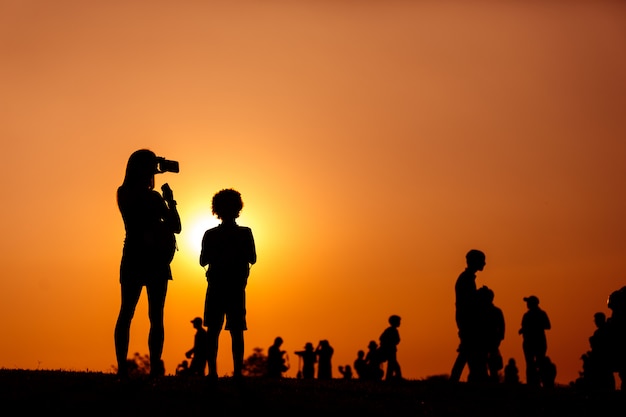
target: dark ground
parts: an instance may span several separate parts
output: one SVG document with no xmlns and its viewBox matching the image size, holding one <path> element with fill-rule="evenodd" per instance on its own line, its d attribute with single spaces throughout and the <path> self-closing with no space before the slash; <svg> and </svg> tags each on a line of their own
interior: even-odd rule
<svg viewBox="0 0 626 417">
<path fill-rule="evenodd" d="M 511 387 L 503 385 L 478 387 L 463 383 L 451 384 L 441 378 L 413 381 L 385 382 L 371 382 L 334 380 L 330 381 L 286 379 L 275 381 L 258 378 L 246 378 L 241 384 L 229 378 L 222 378 L 212 385 L 205 380 L 168 376 L 158 380 L 136 379 L 126 382 L 118 382 L 113 374 L 87 372 L 7 370 L 0 368 L 0 404 L 5 415 L 114 416 L 259 416 L 263 415 L 280 416 L 477 416 L 485 417 L 496 416 L 518 417 L 527 416 L 626 416 L 626 395 L 622 392 L 615 392 L 602 397 L 585 395 L 573 387 L 560 386 L 551 390 L 530 388 L 524 385 Z"/>
</svg>

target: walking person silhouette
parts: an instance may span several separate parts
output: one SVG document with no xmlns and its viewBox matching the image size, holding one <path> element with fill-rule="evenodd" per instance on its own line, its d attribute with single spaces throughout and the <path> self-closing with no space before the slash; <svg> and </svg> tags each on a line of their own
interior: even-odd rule
<svg viewBox="0 0 626 417">
<path fill-rule="evenodd" d="M 466 268 L 458 277 L 455 284 L 455 316 L 460 342 L 457 357 L 453 365 L 449 380 L 458 383 L 466 363 L 469 369 L 468 382 L 487 380 L 487 373 L 479 354 L 481 352 L 478 325 L 476 317 L 478 313 L 477 306 L 477 296 L 476 273 L 483 270 L 486 264 L 485 254 L 481 250 L 472 249 L 466 253 Z"/>
<path fill-rule="evenodd" d="M 127 358 L 129 345 L 131 324 L 143 287 L 146 286 L 148 301 L 148 313 L 150 324 L 148 343 L 150 362 L 150 376 L 155 377 L 164 375 L 165 370 L 161 359 L 164 341 L 164 308 L 168 284 L 172 277 L 170 263 L 173 258 L 176 244 L 174 235 L 181 232 L 181 223 L 172 191 L 166 183 L 162 188 L 163 196 L 154 190 L 155 182 L 155 174 L 167 171 L 178 172 L 178 164 L 174 161 L 168 161 L 147 149 L 140 149 L 131 154 L 127 163 L 125 176 L 122 184 L 117 190 L 117 202 L 124 224 L 125 236 L 120 267 L 121 303 L 114 334 L 118 377 L 122 379 L 128 378 Z"/>
<path fill-rule="evenodd" d="M 236 221 L 243 207 L 243 202 L 240 193 L 233 189 L 222 189 L 212 197 L 212 211 L 221 221 L 220 225 L 206 231 L 203 237 L 199 265 L 208 267 L 206 274 L 208 284 L 205 303 L 204 320 L 208 334 L 208 378 L 217 380 L 217 359 L 219 336 L 226 318 L 225 330 L 231 333 L 231 346 L 234 369 L 233 376 L 239 379 L 242 375 L 244 348 L 244 332 L 247 328 L 246 317 L 246 303 L 245 292 L 251 265 L 255 264 L 257 259 L 255 244 L 251 228 L 238 225 Z"/>
<path fill-rule="evenodd" d="M 388 320 L 389 326 L 384 330 L 379 339 L 380 342 L 379 349 L 383 359 L 387 364 L 385 380 L 402 379 L 402 375 L 400 366 L 397 360 L 397 347 L 400 342 L 400 337 L 398 329 L 401 322 L 401 317 L 397 315 L 391 315 Z"/>
</svg>

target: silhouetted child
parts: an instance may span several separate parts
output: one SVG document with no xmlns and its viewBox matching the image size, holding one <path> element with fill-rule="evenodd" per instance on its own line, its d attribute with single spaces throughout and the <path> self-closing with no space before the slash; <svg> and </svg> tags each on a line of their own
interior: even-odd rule
<svg viewBox="0 0 626 417">
<path fill-rule="evenodd" d="M 528 310 L 523 316 L 522 321 L 522 325 L 519 332 L 523 337 L 523 350 L 526 363 L 526 384 L 540 387 L 541 382 L 539 374 L 539 366 L 544 360 L 547 350 L 547 341 L 545 331 L 551 328 L 550 321 L 547 314 L 539 306 L 539 300 L 535 295 L 523 298 L 527 305 Z"/>
<path fill-rule="evenodd" d="M 353 366 L 358 378 L 361 379 L 367 379 L 367 363 L 365 359 L 365 353 L 362 349 L 357 352 L 357 357 L 354 362 Z"/>
<path fill-rule="evenodd" d="M 212 201 L 212 212 L 221 220 L 221 224 L 206 231 L 203 237 L 200 258 L 200 266 L 209 266 L 206 275 L 208 284 L 205 303 L 204 322 L 208 330 L 208 358 L 209 378 L 217 379 L 217 356 L 219 335 L 226 319 L 225 329 L 229 331 L 231 335 L 234 370 L 233 376 L 239 379 L 242 375 L 244 348 L 244 331 L 247 330 L 245 292 L 251 265 L 255 264 L 257 259 L 254 238 L 250 228 L 237 225 L 236 221 L 243 207 L 241 195 L 238 191 L 231 189 L 223 189 L 214 195 Z"/>
<path fill-rule="evenodd" d="M 368 350 L 366 354 L 365 359 L 367 366 L 367 379 L 374 380 L 380 380 L 384 377 L 384 372 L 381 366 L 382 362 L 381 355 L 378 346 L 378 344 L 373 340 L 368 343 Z"/>
<path fill-rule="evenodd" d="M 519 372 L 514 358 L 510 358 L 507 364 L 504 368 L 504 383 L 509 384 L 517 384 L 520 382 L 519 377 Z"/>
<path fill-rule="evenodd" d="M 305 345 L 304 350 L 295 352 L 301 359 L 303 364 L 302 369 L 301 375 L 303 379 L 314 379 L 315 365 L 317 361 L 317 355 L 313 348 L 313 344 L 308 341 Z"/>
<path fill-rule="evenodd" d="M 268 349 L 267 366 L 267 376 L 271 378 L 281 378 L 283 373 L 287 371 L 289 368 L 286 363 L 285 356 L 286 352 L 280 349 L 283 343 L 283 339 L 280 337 L 276 337 L 272 346 Z"/>
<path fill-rule="evenodd" d="M 400 316 L 396 315 L 391 315 L 388 320 L 389 326 L 384 330 L 379 339 L 380 343 L 379 349 L 382 357 L 382 360 L 387 362 L 387 366 L 385 378 L 386 380 L 397 379 L 402 379 L 402 376 L 400 366 L 397 360 L 397 347 L 400 341 L 400 337 L 398 327 L 400 326 L 401 320 Z"/>
<path fill-rule="evenodd" d="M 318 357 L 318 379 L 332 379 L 332 358 L 334 350 L 327 340 L 321 340 L 318 345 L 315 351 Z"/>
<path fill-rule="evenodd" d="M 189 375 L 189 365 L 187 360 L 183 360 L 177 367 L 175 373 L 176 376 L 185 376 Z"/>
<path fill-rule="evenodd" d="M 338 368 L 340 374 L 342 375 L 343 379 L 352 379 L 353 374 L 352 373 L 352 369 L 350 365 L 346 365 L 345 367 L 340 365 Z"/>
<path fill-rule="evenodd" d="M 207 363 L 208 343 L 207 333 L 202 324 L 202 319 L 199 317 L 195 317 L 191 322 L 196 330 L 194 338 L 194 344 L 192 348 L 186 352 L 185 356 L 189 359 L 192 359 L 189 368 L 190 373 L 195 375 L 204 376 Z"/>
<path fill-rule="evenodd" d="M 556 366 L 551 360 L 549 356 L 544 356 L 539 364 L 539 375 L 542 387 L 547 388 L 554 388 L 557 371 Z"/>
</svg>

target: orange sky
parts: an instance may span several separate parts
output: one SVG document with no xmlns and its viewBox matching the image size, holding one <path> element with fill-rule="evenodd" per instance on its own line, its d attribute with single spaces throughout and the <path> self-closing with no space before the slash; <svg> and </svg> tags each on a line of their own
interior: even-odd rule
<svg viewBox="0 0 626 417">
<path fill-rule="evenodd" d="M 606 296 L 626 283 L 626 196 L 626 44 L 625 5 L 617 2 L 510 2 L 309 1 L 105 2 L 0 1 L 0 136 L 2 140 L 2 278 L 0 282 L 0 367 L 109 371 L 114 363 L 113 330 L 119 306 L 118 273 L 124 230 L 114 198 L 129 154 L 143 146 L 180 163 L 181 172 L 156 178 L 172 185 L 183 223 L 166 305 L 165 366 L 171 374 L 193 342 L 192 318 L 202 314 L 206 282 L 198 260 L 201 235 L 211 225 L 210 198 L 219 188 L 234 187 L 242 193 L 245 205 L 239 223 L 253 228 L 259 257 L 249 280 L 246 356 L 256 347 L 268 348 L 276 335 L 283 336 L 295 377 L 298 349 L 327 338 L 335 349 L 333 366 L 352 364 L 357 352 L 382 333 L 390 314 L 401 315 L 399 358 L 405 377 L 414 379 L 449 373 L 458 342 L 454 320 L 454 281 L 464 267 L 464 252 L 475 247 L 487 252 L 487 266 L 476 282 L 491 287 L 508 323 L 502 356 L 516 358 L 523 378 L 524 363 L 518 331 L 525 305 L 521 298 L 535 293 L 552 320 L 548 352 L 558 367 L 557 382 L 567 383 L 578 377 L 596 311 L 606 311 Z M 147 353 L 147 312 L 144 292 L 133 323 L 130 352 Z M 219 374 L 231 373 L 229 334 L 222 333 Z"/>
</svg>

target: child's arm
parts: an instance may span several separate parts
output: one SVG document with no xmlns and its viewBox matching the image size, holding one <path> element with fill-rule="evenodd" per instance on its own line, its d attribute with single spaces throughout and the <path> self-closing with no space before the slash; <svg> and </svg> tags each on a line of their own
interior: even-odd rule
<svg viewBox="0 0 626 417">
<path fill-rule="evenodd" d="M 255 264 L 257 260 L 257 256 L 256 251 L 254 239 L 251 229 L 248 229 L 249 235 L 248 239 L 249 243 L 249 245 L 248 262 L 251 264 Z"/>
<path fill-rule="evenodd" d="M 210 263 L 209 260 L 208 239 L 209 241 L 208 230 L 204 235 L 202 241 L 201 250 L 199 260 L 200 266 L 204 267 Z"/>
</svg>

